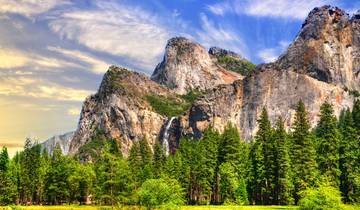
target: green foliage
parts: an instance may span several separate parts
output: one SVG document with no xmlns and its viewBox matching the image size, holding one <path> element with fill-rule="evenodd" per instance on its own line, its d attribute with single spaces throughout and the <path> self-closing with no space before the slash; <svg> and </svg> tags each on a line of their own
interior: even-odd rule
<svg viewBox="0 0 360 210">
<path fill-rule="evenodd" d="M 360 100 L 356 100 L 354 103 L 353 109 L 352 111 L 352 115 L 355 127 L 357 129 L 359 136 L 360 134 Z"/>
<path fill-rule="evenodd" d="M 353 202 L 360 202 L 360 185 L 359 181 L 360 173 L 360 168 L 359 164 L 360 160 L 359 156 L 360 152 L 359 136 L 354 123 L 353 119 L 352 114 L 350 110 L 346 110 L 343 115 L 344 115 L 342 121 L 340 121 L 339 128 L 341 133 L 341 137 L 339 153 L 340 154 L 339 161 L 339 167 L 341 172 L 340 179 L 340 189 L 344 198 L 344 202 L 348 203 Z"/>
<path fill-rule="evenodd" d="M 286 205 L 293 204 L 293 200 L 291 195 L 293 188 L 291 177 L 291 165 L 290 160 L 289 151 L 288 137 L 284 127 L 284 122 L 280 116 L 276 124 L 276 128 L 274 134 L 274 138 L 275 148 L 274 148 L 277 154 L 276 157 L 276 169 L 275 178 L 276 176 L 275 185 L 275 204 Z"/>
<path fill-rule="evenodd" d="M 95 166 L 96 178 L 96 186 L 95 197 L 96 201 L 100 204 L 111 205 L 113 206 L 118 203 L 129 203 L 129 200 L 132 188 L 131 181 L 132 183 L 132 178 L 130 172 L 127 162 L 120 156 L 116 155 L 111 152 L 111 147 L 109 144 L 105 144 L 104 148 L 102 150 L 100 158 L 97 162 Z M 90 183 L 87 185 L 91 187 Z M 91 176 L 93 174 L 88 174 Z"/>
<path fill-rule="evenodd" d="M 196 90 L 192 90 L 187 93 L 188 94 L 183 95 L 165 96 L 157 95 L 153 94 L 145 96 L 145 99 L 157 113 L 164 115 L 168 117 L 178 116 L 180 115 L 190 108 L 192 103 L 199 97 L 204 93 L 201 92 Z"/>
<path fill-rule="evenodd" d="M 149 209 L 153 209 L 160 206 L 165 205 L 165 206 L 170 205 L 180 205 L 184 204 L 183 194 L 183 190 L 177 181 L 173 179 L 147 179 L 142 185 L 139 191 L 140 204 L 148 208 Z"/>
<path fill-rule="evenodd" d="M 343 204 L 342 206 L 340 191 L 336 188 L 332 186 L 325 184 L 327 185 L 320 185 L 319 187 L 313 188 L 309 188 L 301 193 L 302 197 L 302 198 L 299 203 L 300 207 L 301 210 L 339 210 L 343 209 Z"/>
<path fill-rule="evenodd" d="M 295 193 L 294 197 L 295 199 L 295 203 L 297 203 L 300 197 L 300 192 L 315 184 L 316 172 L 316 152 L 314 146 L 314 138 L 310 132 L 310 124 L 308 119 L 308 115 L 303 102 L 299 101 L 297 108 L 293 129 L 292 138 L 292 149 L 291 147 L 292 154 L 293 176 L 294 187 Z"/>
<path fill-rule="evenodd" d="M 339 132 L 337 128 L 337 120 L 334 114 L 333 110 L 332 105 L 326 102 L 320 107 L 320 119 L 318 123 L 315 131 L 317 138 L 317 154 L 316 158 L 319 171 L 322 175 L 327 177 L 333 184 L 335 186 L 339 186 L 339 181 L 338 179 L 340 174 L 339 167 L 339 150 L 340 136 Z"/>
<path fill-rule="evenodd" d="M 218 62 L 225 68 L 231 71 L 233 71 L 245 76 L 249 74 L 251 72 L 256 68 L 256 65 L 248 61 L 244 60 L 239 60 L 234 58 L 230 56 L 219 56 L 218 58 Z"/>
<path fill-rule="evenodd" d="M 86 144 L 80 147 L 78 151 L 78 155 L 80 156 L 80 159 L 87 159 L 88 155 L 90 158 L 95 160 L 99 158 L 99 154 L 101 153 L 101 149 L 105 146 L 106 143 L 109 144 L 110 150 L 111 153 L 116 154 L 121 156 L 120 146 L 118 144 L 116 140 L 112 139 L 109 140 L 106 136 L 103 130 L 97 130 L 94 135 L 90 138 L 90 141 Z"/>
</svg>

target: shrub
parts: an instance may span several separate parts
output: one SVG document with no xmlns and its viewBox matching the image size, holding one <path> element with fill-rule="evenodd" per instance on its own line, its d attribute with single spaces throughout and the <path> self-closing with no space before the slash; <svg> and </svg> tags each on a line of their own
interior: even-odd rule
<svg viewBox="0 0 360 210">
<path fill-rule="evenodd" d="M 142 185 L 139 191 L 140 204 L 144 206 L 148 209 L 163 207 L 167 208 L 171 207 L 175 207 L 175 206 L 184 204 L 183 195 L 183 190 L 177 181 L 173 179 L 147 179 Z"/>
<path fill-rule="evenodd" d="M 157 113 L 170 117 L 178 116 L 180 115 L 190 108 L 192 103 L 200 96 L 203 94 L 200 91 L 192 90 L 185 95 L 172 96 L 165 97 L 167 96 L 153 95 L 155 94 L 147 95 L 146 94 L 145 99 Z"/>
<path fill-rule="evenodd" d="M 321 185 L 317 188 L 310 188 L 306 190 L 301 193 L 302 197 L 302 198 L 299 203 L 300 207 L 301 210 L 337 210 L 344 209 L 343 205 L 341 201 L 341 196 L 340 192 L 337 188 L 327 185 Z"/>
</svg>

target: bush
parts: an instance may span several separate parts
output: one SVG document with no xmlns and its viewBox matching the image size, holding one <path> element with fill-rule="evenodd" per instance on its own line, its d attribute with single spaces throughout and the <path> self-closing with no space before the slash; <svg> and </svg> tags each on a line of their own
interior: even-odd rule
<svg viewBox="0 0 360 210">
<path fill-rule="evenodd" d="M 139 191 L 140 204 L 148 208 L 146 209 L 151 209 L 161 207 L 166 208 L 173 207 L 184 204 L 183 195 L 183 190 L 177 181 L 173 179 L 147 179 L 142 185 Z"/>
<path fill-rule="evenodd" d="M 200 91 L 192 90 L 187 93 L 188 94 L 182 95 L 177 95 L 169 97 L 152 94 L 151 95 L 147 95 L 144 97 L 145 99 L 157 113 L 170 117 L 178 116 L 180 115 L 190 108 L 192 103 L 200 96 L 203 94 Z"/>
<path fill-rule="evenodd" d="M 301 210 L 337 210 L 344 209 L 344 207 L 341 201 L 341 195 L 339 190 L 338 189 L 328 185 L 321 185 L 317 188 L 311 188 L 306 190 L 301 193 L 302 197 L 302 198 L 299 203 L 300 207 Z"/>
</svg>

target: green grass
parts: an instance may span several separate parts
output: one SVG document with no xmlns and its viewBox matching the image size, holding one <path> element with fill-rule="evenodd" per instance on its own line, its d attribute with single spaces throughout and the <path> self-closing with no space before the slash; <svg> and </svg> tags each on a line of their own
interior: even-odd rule
<svg viewBox="0 0 360 210">
<path fill-rule="evenodd" d="M 228 209 L 233 210 L 231 209 L 238 210 L 278 210 L 293 209 L 293 210 L 297 209 L 297 207 L 275 206 L 183 206 L 178 209 L 185 210 L 224 210 Z M 11 209 L 18 210 L 110 210 L 111 208 L 112 207 L 91 206 L 87 206 L 66 205 L 62 206 L 14 206 L 13 208 L 9 207 L 0 207 L 0 210 L 13 210 Z M 123 209 L 131 210 L 132 209 L 141 209 L 140 207 L 136 206 L 125 206 L 127 207 L 123 207 Z M 146 208 L 141 208 L 144 209 Z"/>
<path fill-rule="evenodd" d="M 244 60 L 238 60 L 232 57 L 228 56 L 221 56 L 217 58 L 220 65 L 229 70 L 232 71 L 239 73 L 244 76 L 248 75 L 248 74 L 256 68 L 256 65 L 248 61 Z"/>
<path fill-rule="evenodd" d="M 156 112 L 162 115 L 169 117 L 179 116 L 180 115 L 190 108 L 192 103 L 199 97 L 203 94 L 199 91 L 190 91 L 186 94 L 184 95 L 164 96 L 156 95 L 154 94 L 145 96 L 145 100 L 149 103 L 154 110 Z"/>
<path fill-rule="evenodd" d="M 220 206 L 214 206 L 210 205 L 208 206 L 202 205 L 204 206 L 183 206 L 178 209 L 185 210 L 284 210 L 288 209 L 293 210 L 298 210 L 298 207 L 294 206 L 224 206 L 226 205 Z M 4 207 L 0 207 L 0 210 L 111 210 L 111 207 L 107 206 L 88 206 L 68 205 L 65 205 L 61 206 L 20 206 Z M 122 208 L 114 208 L 117 209 L 134 210 L 145 209 L 138 206 L 126 206 Z M 346 205 L 344 210 L 353 210 L 358 209 L 360 208 L 354 206 Z"/>
</svg>

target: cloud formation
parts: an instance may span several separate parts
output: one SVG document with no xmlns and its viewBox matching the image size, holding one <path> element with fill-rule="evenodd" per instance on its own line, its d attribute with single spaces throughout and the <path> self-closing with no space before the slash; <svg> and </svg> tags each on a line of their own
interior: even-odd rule
<svg viewBox="0 0 360 210">
<path fill-rule="evenodd" d="M 151 14 L 146 11 L 136 7 L 128 7 L 123 5 L 98 1 L 96 4 L 96 10 L 86 10 L 80 9 L 78 10 L 65 12 L 55 19 L 49 21 L 49 26 L 53 32 L 57 33 L 63 38 L 74 40 L 83 45 L 93 50 L 107 53 L 113 55 L 126 57 L 140 66 L 146 68 L 153 68 L 161 55 L 164 47 L 169 36 L 167 29 L 161 23 L 158 17 Z"/>
<path fill-rule="evenodd" d="M 59 6 L 71 4 L 68 0 L 15 0 L 0 0 L 0 13 L 6 13 L 19 14 L 29 18 L 40 14 L 48 11 Z"/>
<path fill-rule="evenodd" d="M 48 50 L 59 53 L 73 59 L 78 60 L 78 62 L 83 63 L 82 68 L 90 68 L 91 71 L 97 74 L 101 74 L 107 71 L 108 68 L 111 64 L 97 58 L 87 53 L 76 50 L 65 49 L 63 48 L 50 46 L 49 45 Z M 77 64 L 80 65 L 82 64 Z"/>
<path fill-rule="evenodd" d="M 240 54 L 245 57 L 247 57 L 247 49 L 246 45 L 238 33 L 237 33 L 230 28 L 226 28 L 219 24 L 217 25 L 213 22 L 212 22 L 204 13 L 200 14 L 201 24 L 201 30 L 198 30 L 196 35 L 199 42 L 207 47 L 217 46 L 234 51 Z"/>
<path fill-rule="evenodd" d="M 258 52 L 258 56 L 263 62 L 267 63 L 276 61 L 279 56 L 287 49 L 291 42 L 282 40 L 283 41 L 280 41 L 276 47 L 272 48 L 267 48 L 263 49 Z"/>
<path fill-rule="evenodd" d="M 22 76 L 18 77 L 6 77 L 4 76 L 0 78 L 0 96 L 10 96 L 38 98 L 43 98 L 55 100 L 60 101 L 84 101 L 85 98 L 93 92 L 89 91 L 90 90 L 76 89 L 62 86 L 41 80 L 29 77 Z"/>
<path fill-rule="evenodd" d="M 235 0 L 227 0 L 222 2 L 210 5 L 207 5 L 207 9 L 214 14 L 223 16 L 228 13 L 233 14 L 244 14 L 252 16 L 263 17 L 288 18 L 298 20 L 303 20 L 314 7 L 320 6 L 328 4 L 332 4 L 336 2 L 336 0 L 318 0 L 314 1 L 304 0 L 299 0 L 295 1 L 291 0 Z"/>
</svg>

